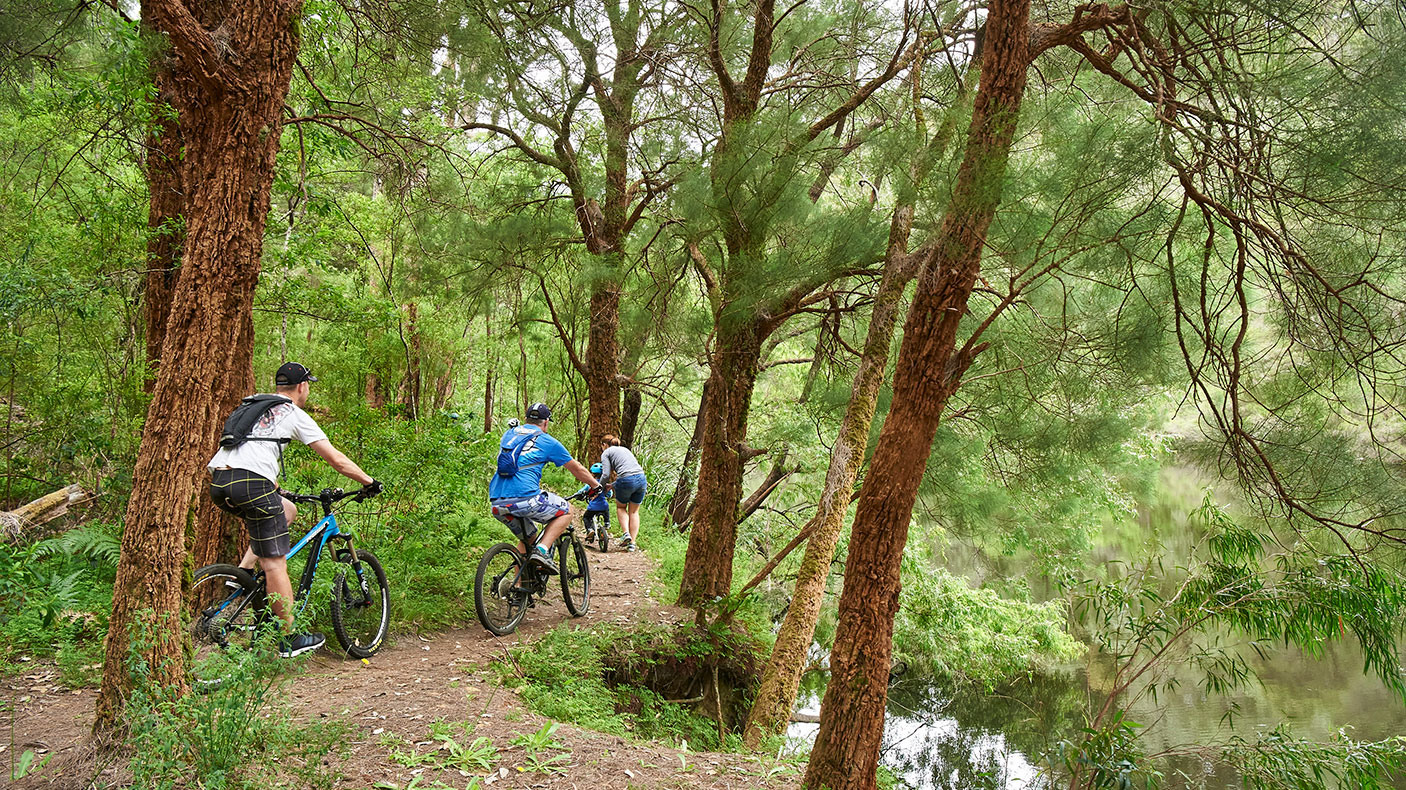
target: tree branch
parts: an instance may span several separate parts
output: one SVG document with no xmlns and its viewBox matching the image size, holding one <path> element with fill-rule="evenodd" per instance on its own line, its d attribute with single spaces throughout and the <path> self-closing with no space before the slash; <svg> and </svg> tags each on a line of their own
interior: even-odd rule
<svg viewBox="0 0 1406 790">
<path fill-rule="evenodd" d="M 224 60 L 220 47 L 204 27 L 179 0 L 148 0 L 149 19 L 157 28 L 167 35 L 176 51 L 190 64 L 192 73 L 207 90 L 216 94 L 238 87 L 239 83 L 233 68 Z"/>
</svg>

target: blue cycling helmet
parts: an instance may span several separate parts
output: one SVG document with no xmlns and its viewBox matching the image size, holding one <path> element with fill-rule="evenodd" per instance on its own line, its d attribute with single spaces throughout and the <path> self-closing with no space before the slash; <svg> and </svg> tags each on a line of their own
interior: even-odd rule
<svg viewBox="0 0 1406 790">
<path fill-rule="evenodd" d="M 593 463 L 590 468 L 590 472 L 594 475 L 599 475 L 602 471 L 602 467 L 600 463 Z"/>
</svg>

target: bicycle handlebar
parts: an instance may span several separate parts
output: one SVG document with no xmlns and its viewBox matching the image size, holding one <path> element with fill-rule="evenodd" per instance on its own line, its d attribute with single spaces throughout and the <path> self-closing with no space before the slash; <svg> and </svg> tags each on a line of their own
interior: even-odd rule
<svg viewBox="0 0 1406 790">
<path fill-rule="evenodd" d="M 566 501 L 585 500 L 599 494 L 603 487 L 595 489 L 588 489 L 565 497 Z"/>
<path fill-rule="evenodd" d="M 325 488 L 317 494 L 303 494 L 287 491 L 280 492 L 283 497 L 295 503 L 305 503 L 310 504 L 319 503 L 329 506 L 344 499 L 355 498 L 359 501 L 365 499 L 363 488 L 351 491 L 345 491 L 340 488 Z"/>
</svg>

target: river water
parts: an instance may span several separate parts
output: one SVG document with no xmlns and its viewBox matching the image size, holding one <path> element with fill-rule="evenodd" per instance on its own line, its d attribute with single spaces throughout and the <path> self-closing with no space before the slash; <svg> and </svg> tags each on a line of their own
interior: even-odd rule
<svg viewBox="0 0 1406 790">
<path fill-rule="evenodd" d="M 1051 759 L 1062 741 L 1075 740 L 1089 710 L 1103 703 L 1110 673 L 1106 663 L 1095 658 L 1061 673 L 1020 680 L 992 693 L 921 677 L 899 676 L 890 687 L 882 762 L 908 787 L 938 790 L 1046 790 L 1060 785 L 1051 779 Z M 1356 740 L 1377 740 L 1406 734 L 1406 707 L 1371 675 L 1364 675 L 1362 654 L 1355 644 L 1331 645 L 1320 658 L 1307 656 L 1287 647 L 1250 661 L 1261 682 L 1230 696 L 1208 695 L 1188 672 L 1174 692 L 1134 702 L 1127 717 L 1143 726 L 1140 741 L 1146 754 L 1187 751 L 1186 747 L 1224 742 L 1231 736 L 1253 739 L 1254 733 L 1288 723 L 1296 737 L 1327 741 L 1340 729 Z M 1153 763 L 1165 775 L 1161 786 L 1175 790 L 1229 790 L 1242 787 L 1237 769 L 1212 757 L 1163 757 Z M 1196 537 L 1181 518 L 1165 513 L 1143 512 L 1141 528 L 1172 556 L 1188 552 Z M 808 674 L 798 711 L 818 714 L 825 674 Z M 812 739 L 818 725 L 794 723 L 787 732 L 797 749 Z M 960 572 L 980 576 L 973 563 L 956 552 Z M 1099 551 L 1107 556 L 1124 555 L 1125 550 L 1105 544 Z M 1406 790 L 1406 777 L 1395 785 Z"/>
<path fill-rule="evenodd" d="M 1098 688 L 1099 668 L 1083 667 L 1063 677 L 1040 677 L 1019 681 L 991 693 L 968 687 L 956 688 L 929 678 L 902 677 L 890 687 L 882 762 L 910 787 L 949 790 L 1040 790 L 1051 787 L 1049 759 L 1061 741 L 1076 738 L 1086 709 L 1103 700 Z M 1285 651 L 1260 666 L 1263 683 L 1231 697 L 1209 696 L 1189 681 L 1174 693 L 1133 705 L 1129 718 L 1145 726 L 1141 741 L 1148 754 L 1223 741 L 1232 733 L 1252 738 L 1256 730 L 1288 722 L 1297 736 L 1325 741 L 1342 727 L 1358 740 L 1377 740 L 1406 733 L 1406 708 L 1373 677 L 1362 674 L 1362 659 L 1355 647 L 1343 646 L 1317 660 Z M 1235 767 L 1213 760 L 1181 757 L 1156 761 L 1165 778 L 1163 787 L 1190 790 L 1228 790 L 1241 787 Z M 799 710 L 818 714 L 822 686 L 807 687 Z M 795 723 L 788 732 L 797 744 L 811 740 L 818 725 Z"/>
</svg>

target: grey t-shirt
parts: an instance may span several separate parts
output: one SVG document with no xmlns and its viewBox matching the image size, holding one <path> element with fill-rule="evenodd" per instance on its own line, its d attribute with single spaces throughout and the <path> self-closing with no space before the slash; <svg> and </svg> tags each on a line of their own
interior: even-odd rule
<svg viewBox="0 0 1406 790">
<path fill-rule="evenodd" d="M 623 446 L 611 446 L 604 451 L 601 458 L 602 469 L 601 480 L 608 480 L 612 472 L 622 477 L 634 474 L 643 474 L 644 470 L 632 452 Z"/>
</svg>

